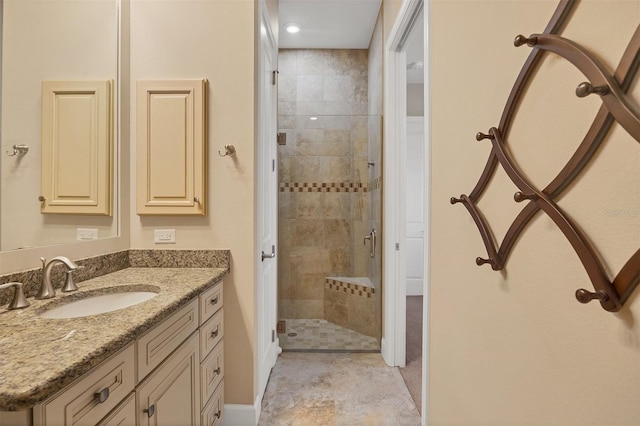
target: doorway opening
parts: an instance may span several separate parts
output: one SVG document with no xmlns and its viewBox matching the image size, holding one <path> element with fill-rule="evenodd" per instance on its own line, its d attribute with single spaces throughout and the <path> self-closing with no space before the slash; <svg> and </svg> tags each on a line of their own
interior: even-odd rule
<svg viewBox="0 0 640 426">
<path fill-rule="evenodd" d="M 285 323 L 278 336 L 283 351 L 379 351 L 381 332 L 381 253 L 380 249 L 382 120 L 380 115 L 371 115 L 369 97 L 371 57 L 366 49 L 280 49 L 278 57 L 279 78 L 278 91 L 278 128 L 281 135 L 278 150 L 278 229 L 279 255 L 278 268 L 278 318 Z"/>
</svg>

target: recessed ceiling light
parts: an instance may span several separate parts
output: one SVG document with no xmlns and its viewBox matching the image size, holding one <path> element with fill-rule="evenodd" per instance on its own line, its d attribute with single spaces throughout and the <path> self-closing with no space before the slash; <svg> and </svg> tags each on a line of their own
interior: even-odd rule
<svg viewBox="0 0 640 426">
<path fill-rule="evenodd" d="M 424 63 L 421 61 L 414 61 L 416 62 L 412 62 L 407 65 L 407 70 L 422 70 L 424 67 Z"/>
<path fill-rule="evenodd" d="M 301 25 L 296 23 L 287 23 L 284 28 L 287 32 L 293 34 L 299 33 L 301 29 Z"/>
<path fill-rule="evenodd" d="M 318 120 L 318 117 L 314 116 L 311 116 L 309 119 L 313 121 Z"/>
</svg>

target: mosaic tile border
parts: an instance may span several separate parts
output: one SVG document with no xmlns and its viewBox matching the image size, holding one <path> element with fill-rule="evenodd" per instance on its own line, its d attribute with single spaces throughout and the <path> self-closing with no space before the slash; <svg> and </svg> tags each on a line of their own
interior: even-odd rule
<svg viewBox="0 0 640 426">
<path fill-rule="evenodd" d="M 372 298 L 375 292 L 375 288 L 363 286 L 357 284 L 344 282 L 342 281 L 330 279 L 325 279 L 325 288 L 338 291 L 341 291 L 345 293 L 363 297 Z"/>
<path fill-rule="evenodd" d="M 298 182 L 291 183 L 279 183 L 279 192 L 328 192 L 332 193 L 351 192 L 367 192 L 367 186 L 362 183 L 344 183 L 346 182 L 338 183 Z"/>
</svg>

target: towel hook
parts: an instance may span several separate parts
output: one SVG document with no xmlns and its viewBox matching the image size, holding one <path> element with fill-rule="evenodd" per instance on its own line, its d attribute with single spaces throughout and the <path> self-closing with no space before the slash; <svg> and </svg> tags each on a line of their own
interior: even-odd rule
<svg viewBox="0 0 640 426">
<path fill-rule="evenodd" d="M 10 156 L 17 156 L 15 155 L 22 156 L 29 152 L 29 148 L 27 145 L 21 144 L 20 145 L 15 144 L 12 146 L 12 150 L 11 154 L 10 151 L 6 151 L 7 155 Z"/>
<path fill-rule="evenodd" d="M 232 145 L 224 145 L 225 153 L 226 154 L 222 154 L 219 150 L 218 153 L 221 157 L 236 155 L 235 154 L 236 150 L 234 146 Z"/>
</svg>

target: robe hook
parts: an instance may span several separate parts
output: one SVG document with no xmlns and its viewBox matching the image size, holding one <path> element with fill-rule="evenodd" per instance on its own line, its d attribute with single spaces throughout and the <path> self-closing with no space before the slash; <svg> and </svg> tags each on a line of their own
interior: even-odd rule
<svg viewBox="0 0 640 426">
<path fill-rule="evenodd" d="M 226 154 L 222 154 L 219 150 L 218 153 L 221 157 L 236 155 L 235 154 L 236 150 L 234 146 L 232 145 L 224 145 L 225 153 Z"/>
<path fill-rule="evenodd" d="M 10 156 L 22 156 L 29 152 L 29 148 L 27 145 L 21 144 L 20 145 L 14 144 L 12 147 L 12 151 L 10 154 L 10 151 L 6 151 L 7 155 Z"/>
</svg>

